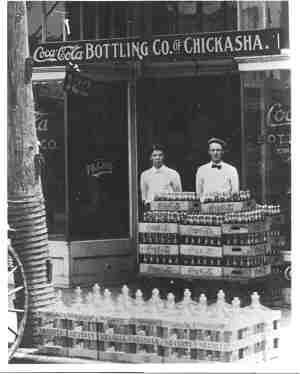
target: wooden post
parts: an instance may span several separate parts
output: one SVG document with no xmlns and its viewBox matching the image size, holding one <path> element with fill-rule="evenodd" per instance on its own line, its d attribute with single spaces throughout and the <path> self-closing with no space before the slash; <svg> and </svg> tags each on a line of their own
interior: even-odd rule
<svg viewBox="0 0 300 374">
<path fill-rule="evenodd" d="M 49 281 L 49 266 L 48 239 L 45 208 L 40 178 L 40 164 L 38 140 L 36 134 L 34 104 L 30 70 L 30 63 L 28 65 L 29 49 L 26 6 L 24 1 L 10 1 L 8 5 L 8 224 L 17 231 L 12 241 L 12 245 L 18 254 L 23 264 L 28 284 L 29 298 L 29 308 L 27 328 L 25 330 L 25 345 L 36 344 L 38 335 L 36 331 L 37 320 L 36 313 L 39 309 L 46 307 L 53 302 L 53 288 Z"/>
</svg>

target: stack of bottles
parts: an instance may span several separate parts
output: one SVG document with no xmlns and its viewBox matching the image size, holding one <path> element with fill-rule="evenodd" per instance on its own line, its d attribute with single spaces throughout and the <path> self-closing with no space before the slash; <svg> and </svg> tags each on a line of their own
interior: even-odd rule
<svg viewBox="0 0 300 374">
<path fill-rule="evenodd" d="M 269 240 L 271 251 L 271 257 L 270 255 L 271 263 L 272 273 L 281 273 L 281 270 L 284 265 L 284 253 L 288 247 L 287 235 L 286 234 L 290 229 L 285 223 L 285 215 L 281 213 L 280 206 L 277 204 L 271 204 L 269 205 L 265 204 L 258 207 L 265 212 L 263 213 L 270 218 L 271 224 L 269 235 L 270 236 Z"/>
<path fill-rule="evenodd" d="M 149 300 L 144 300 L 142 292 L 138 289 L 133 298 L 127 286 L 123 286 L 121 293 L 114 299 L 108 289 L 102 291 L 99 286 L 95 285 L 84 301 L 79 287 L 75 291 L 75 298 L 71 305 L 64 305 L 60 292 L 53 307 L 39 311 L 39 324 L 38 329 L 40 338 L 39 347 L 41 353 L 72 357 L 86 358 L 116 362 L 147 363 L 214 361 L 223 362 L 249 361 L 254 362 L 265 361 L 278 356 L 280 312 L 272 310 L 260 304 L 259 296 L 256 292 L 251 295 L 251 305 L 241 307 L 239 299 L 235 297 L 230 304 L 226 302 L 223 290 L 218 291 L 216 303 L 208 305 L 206 295 L 202 293 L 197 300 L 193 300 L 190 290 L 185 290 L 182 300 L 176 303 L 174 294 L 169 293 L 165 299 L 161 299 L 159 289 L 154 289 Z"/>
<path fill-rule="evenodd" d="M 242 190 L 237 193 L 232 193 L 234 194 L 228 193 L 214 193 L 208 194 L 204 197 L 203 202 L 206 203 L 227 202 L 240 202 L 250 200 L 251 196 L 251 194 L 249 190 Z"/>
<path fill-rule="evenodd" d="M 195 212 L 187 215 L 179 226 L 180 240 L 180 246 L 179 250 L 180 254 L 180 265 L 179 272 L 181 277 L 212 278 L 218 278 L 222 277 L 222 223 L 224 218 L 223 215 L 196 213 Z"/>
<path fill-rule="evenodd" d="M 180 242 L 179 231 L 179 222 L 181 221 L 182 213 L 180 212 L 153 212 L 152 211 L 144 213 L 144 222 L 139 224 L 139 265 L 141 273 L 155 273 L 161 271 L 163 267 L 168 274 L 177 274 L 179 263 L 179 246 Z"/>
<path fill-rule="evenodd" d="M 241 191 L 235 198 L 235 202 L 231 203 L 213 202 L 203 203 L 195 209 L 180 211 L 150 210 L 144 213 L 143 220 L 139 225 L 139 258 L 140 270 L 142 274 L 160 277 L 233 279 L 238 280 L 253 279 L 268 276 L 271 272 L 271 264 L 276 254 L 271 249 L 270 242 L 274 233 L 270 230 L 272 217 L 279 215 L 280 209 L 278 205 L 257 205 L 253 207 L 246 205 L 239 211 L 231 210 L 231 204 L 240 204 L 248 201 L 251 197 L 249 191 Z M 218 213 L 209 213 L 202 207 L 215 205 L 219 203 Z M 189 193 L 175 193 L 184 196 Z M 158 198 L 163 202 L 164 195 Z"/>
<path fill-rule="evenodd" d="M 162 193 L 155 196 L 154 199 L 156 201 L 194 201 L 199 200 L 196 193 L 194 192 L 173 192 L 171 193 Z"/>
</svg>

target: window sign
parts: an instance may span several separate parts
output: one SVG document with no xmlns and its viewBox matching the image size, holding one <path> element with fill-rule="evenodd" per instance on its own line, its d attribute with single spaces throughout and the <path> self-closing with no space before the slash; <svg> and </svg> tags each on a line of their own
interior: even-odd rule
<svg viewBox="0 0 300 374">
<path fill-rule="evenodd" d="M 103 159 L 96 159 L 86 164 L 86 170 L 87 176 L 93 176 L 98 177 L 104 174 L 112 174 L 113 170 L 113 165 L 111 161 L 107 161 Z"/>
<path fill-rule="evenodd" d="M 291 123 L 291 115 L 290 108 L 280 103 L 274 103 L 268 111 L 266 120 L 267 122 L 267 136 L 266 141 L 272 146 L 272 151 L 281 157 L 282 161 L 286 162 L 290 161 L 290 145 Z"/>
<path fill-rule="evenodd" d="M 62 82 L 52 81 L 46 81 L 33 84 L 36 106 L 36 125 L 37 135 L 40 146 L 40 151 L 44 157 L 45 163 L 41 176 L 44 195 L 46 201 L 48 229 L 50 234 L 58 235 L 65 234 L 65 151 L 64 144 L 65 140 L 64 129 L 64 95 Z"/>
</svg>

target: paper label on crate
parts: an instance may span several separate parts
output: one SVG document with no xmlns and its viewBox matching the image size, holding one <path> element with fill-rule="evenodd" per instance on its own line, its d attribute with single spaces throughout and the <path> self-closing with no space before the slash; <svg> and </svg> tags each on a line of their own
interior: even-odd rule
<svg viewBox="0 0 300 374">
<path fill-rule="evenodd" d="M 178 265 L 174 265 L 154 264 L 140 264 L 140 272 L 145 273 L 155 274 L 159 273 L 174 274 L 178 274 L 180 271 L 180 266 Z"/>
<path fill-rule="evenodd" d="M 246 223 L 240 224 L 242 223 L 230 224 L 222 224 L 222 228 L 223 234 L 234 234 L 249 233 L 258 232 L 269 231 L 270 227 L 270 226 L 267 220 L 260 222 Z"/>
<path fill-rule="evenodd" d="M 206 266 L 181 266 L 181 274 L 187 276 L 193 276 L 206 277 L 204 276 L 213 277 L 221 277 L 222 275 L 222 267 Z"/>
<path fill-rule="evenodd" d="M 271 269 L 270 265 L 264 265 L 253 268 L 237 267 L 223 267 L 223 272 L 224 276 L 238 277 L 242 277 L 253 278 L 263 276 L 270 274 Z"/>
<path fill-rule="evenodd" d="M 240 246 L 238 245 L 223 245 L 223 253 L 224 255 L 245 256 L 250 256 L 268 254 L 270 251 L 270 245 L 267 243 L 263 243 L 261 244 Z"/>
<path fill-rule="evenodd" d="M 178 233 L 179 229 L 179 225 L 176 223 L 158 223 L 144 222 L 140 222 L 139 225 L 139 232 L 148 232 L 167 233 Z"/>
<path fill-rule="evenodd" d="M 150 203 L 151 210 L 175 211 L 187 211 L 200 208 L 200 202 L 198 201 L 154 201 Z"/>
<path fill-rule="evenodd" d="M 221 226 L 210 226 L 190 225 L 179 225 L 179 231 L 180 235 L 198 236 L 215 237 L 220 237 L 222 233 Z"/>
<path fill-rule="evenodd" d="M 180 245 L 180 254 L 182 255 L 186 255 L 211 257 L 222 257 L 222 247 L 211 246 L 207 246 L 187 245 Z"/>
<path fill-rule="evenodd" d="M 179 245 L 156 244 L 139 244 L 139 253 L 142 254 L 162 255 L 178 255 L 179 253 Z"/>
</svg>

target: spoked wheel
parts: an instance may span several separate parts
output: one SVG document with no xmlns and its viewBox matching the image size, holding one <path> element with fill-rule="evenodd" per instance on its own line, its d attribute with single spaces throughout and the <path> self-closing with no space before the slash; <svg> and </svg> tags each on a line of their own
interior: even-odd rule
<svg viewBox="0 0 300 374">
<path fill-rule="evenodd" d="M 24 334 L 24 331 L 27 318 L 28 308 L 28 290 L 23 266 L 17 254 L 9 243 L 8 248 L 8 310 L 9 314 L 8 316 L 9 320 L 8 331 L 8 349 L 9 361 L 10 361 L 21 342 Z"/>
</svg>

